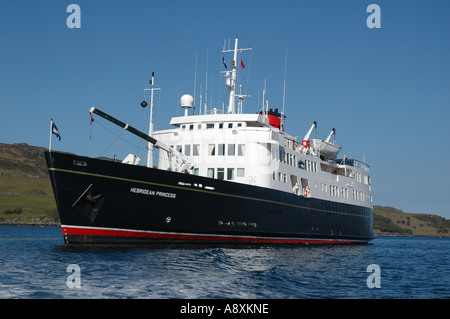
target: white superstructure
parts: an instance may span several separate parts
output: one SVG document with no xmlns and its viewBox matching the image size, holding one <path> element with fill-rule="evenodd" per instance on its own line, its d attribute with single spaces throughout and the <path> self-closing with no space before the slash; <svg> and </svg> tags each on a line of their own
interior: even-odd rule
<svg viewBox="0 0 450 319">
<path fill-rule="evenodd" d="M 221 114 L 214 108 L 209 114 L 197 115 L 188 115 L 194 99 L 188 95 L 183 95 L 181 103 L 185 111 L 184 116 L 172 118 L 170 123 L 175 128 L 166 130 L 154 131 L 153 137 L 172 148 L 175 152 L 183 154 L 193 168 L 192 174 L 239 183 L 254 185 L 283 191 L 307 197 L 372 207 L 371 184 L 368 165 L 352 159 L 336 159 L 341 147 L 331 142 L 331 137 L 334 133 L 334 128 L 325 140 L 309 138 L 316 127 L 316 121 L 301 141 L 283 130 L 284 114 L 267 110 L 254 114 L 244 114 L 236 110 L 236 102 L 241 103 L 245 96 L 236 94 L 236 70 L 238 46 L 238 40 L 236 37 L 232 70 L 225 72 L 226 84 L 230 91 L 230 99 L 227 113 Z M 175 160 L 170 152 L 160 151 L 157 168 L 164 170 L 173 170 Z"/>
</svg>

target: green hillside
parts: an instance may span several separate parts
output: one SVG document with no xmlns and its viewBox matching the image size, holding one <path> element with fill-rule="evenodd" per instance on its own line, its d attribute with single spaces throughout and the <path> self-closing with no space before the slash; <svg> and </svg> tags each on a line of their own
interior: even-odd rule
<svg viewBox="0 0 450 319">
<path fill-rule="evenodd" d="M 24 143 L 16 144 L 0 144 L 0 224 L 31 224 L 40 225 L 44 224 L 57 225 L 59 221 L 55 202 L 43 153 L 46 148 L 30 146 Z M 436 215 L 406 213 L 393 207 L 374 206 L 374 234 L 383 234 L 421 235 L 434 236 L 450 236 L 450 221 Z"/>
<path fill-rule="evenodd" d="M 382 206 L 374 206 L 374 233 L 380 234 L 381 233 L 393 233 L 407 235 L 439 236 L 450 236 L 450 221 L 440 216 L 428 214 L 418 214 L 406 213 L 395 208 Z"/>
<path fill-rule="evenodd" d="M 54 223 L 58 221 L 56 206 L 43 153 L 46 149 L 39 147 L 34 147 L 23 143 L 17 144 L 4 144 L 0 143 L 0 224 L 10 223 L 27 224 L 43 224 Z"/>
</svg>

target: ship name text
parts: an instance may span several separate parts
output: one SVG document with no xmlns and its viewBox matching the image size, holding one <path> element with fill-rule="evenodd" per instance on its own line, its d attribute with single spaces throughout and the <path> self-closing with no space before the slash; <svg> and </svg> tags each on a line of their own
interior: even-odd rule
<svg viewBox="0 0 450 319">
<path fill-rule="evenodd" d="M 176 193 L 164 192 L 147 189 L 144 189 L 135 187 L 131 187 L 130 192 L 133 193 L 147 195 L 152 196 L 156 196 L 169 198 L 173 199 L 176 198 Z"/>
</svg>

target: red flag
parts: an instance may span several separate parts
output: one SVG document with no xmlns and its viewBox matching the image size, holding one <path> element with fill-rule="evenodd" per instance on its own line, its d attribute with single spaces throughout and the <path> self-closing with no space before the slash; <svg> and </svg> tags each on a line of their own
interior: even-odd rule
<svg viewBox="0 0 450 319">
<path fill-rule="evenodd" d="M 246 68 L 245 67 L 244 63 L 243 62 L 241 57 L 240 61 L 242 69 Z"/>
</svg>

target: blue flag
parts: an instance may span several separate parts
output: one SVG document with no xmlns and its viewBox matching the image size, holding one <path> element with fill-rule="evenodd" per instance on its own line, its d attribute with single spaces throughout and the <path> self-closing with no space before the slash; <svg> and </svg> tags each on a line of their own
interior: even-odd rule
<svg viewBox="0 0 450 319">
<path fill-rule="evenodd" d="M 59 141 L 61 141 L 61 137 L 59 131 L 54 122 L 52 122 L 52 133 L 56 135 L 58 137 Z"/>
</svg>

